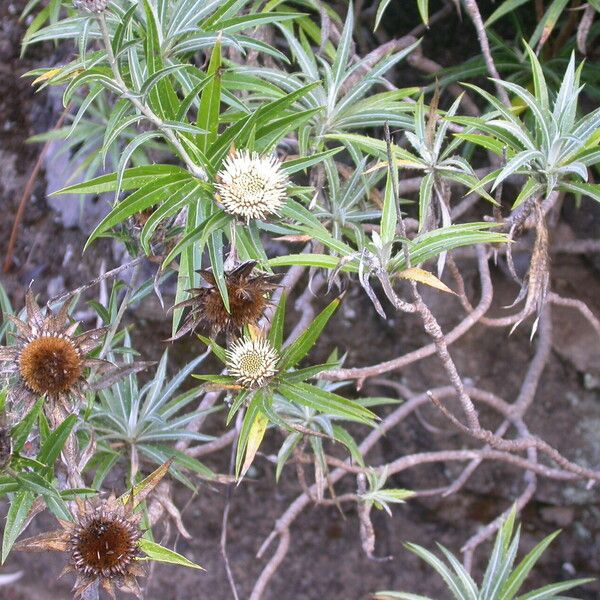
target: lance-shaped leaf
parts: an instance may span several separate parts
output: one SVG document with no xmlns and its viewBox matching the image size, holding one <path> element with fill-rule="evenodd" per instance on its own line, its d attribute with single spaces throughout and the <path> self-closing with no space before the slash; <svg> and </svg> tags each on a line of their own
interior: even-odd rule
<svg viewBox="0 0 600 600">
<path fill-rule="evenodd" d="M 413 267 L 400 272 L 398 275 L 401 278 L 415 281 L 429 286 L 444 292 L 452 294 L 456 293 L 452 290 L 433 274 L 423 269 L 417 267 Z"/>
<path fill-rule="evenodd" d="M 180 554 L 174 551 L 164 547 L 157 543 L 142 537 L 138 543 L 138 548 L 146 555 L 136 559 L 141 561 L 150 560 L 158 562 L 168 563 L 195 569 L 204 570 L 204 568 L 188 559 Z"/>
<path fill-rule="evenodd" d="M 337 309 L 341 301 L 339 297 L 328 305 L 300 335 L 300 336 L 285 349 L 278 364 L 278 368 L 283 371 L 295 365 L 306 356 L 318 339 L 325 326 L 333 314 Z"/>
</svg>

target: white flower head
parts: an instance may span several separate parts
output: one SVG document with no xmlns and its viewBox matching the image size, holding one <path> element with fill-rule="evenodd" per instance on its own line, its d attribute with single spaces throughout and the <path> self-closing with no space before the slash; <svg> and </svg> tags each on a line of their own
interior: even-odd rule
<svg viewBox="0 0 600 600">
<path fill-rule="evenodd" d="M 236 341 L 227 352 L 227 367 L 229 375 L 236 377 L 238 383 L 247 389 L 261 387 L 278 372 L 276 366 L 279 359 L 278 353 L 272 346 L 268 340 L 261 338 L 254 339 L 247 337 Z"/>
<path fill-rule="evenodd" d="M 238 150 L 226 158 L 221 169 L 217 174 L 215 187 L 217 191 L 217 200 L 222 204 L 224 211 L 242 218 L 247 222 L 251 219 L 264 219 L 271 214 L 278 214 L 287 197 L 286 189 L 289 182 L 287 176 L 281 170 L 281 162 L 275 156 L 261 156 L 255 152 L 250 153 L 246 150 Z"/>
</svg>

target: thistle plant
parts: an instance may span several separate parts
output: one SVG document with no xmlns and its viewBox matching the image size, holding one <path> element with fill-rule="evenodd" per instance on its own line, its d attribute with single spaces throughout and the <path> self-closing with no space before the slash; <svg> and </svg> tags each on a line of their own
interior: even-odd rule
<svg viewBox="0 0 600 600">
<path fill-rule="evenodd" d="M 200 568 L 176 553 L 163 549 L 153 542 L 142 538 L 143 533 L 140 524 L 143 513 L 133 511 L 168 472 L 169 463 L 164 463 L 138 486 L 130 492 L 118 498 L 114 496 L 94 502 L 78 500 L 76 514 L 60 522 L 61 529 L 20 541 L 16 546 L 17 550 L 29 552 L 54 551 L 68 553 L 70 558 L 64 573 L 75 572 L 77 576 L 74 588 L 75 597 L 83 597 L 88 590 L 99 583 L 105 591 L 115 598 L 115 588 L 143 597 L 136 578 L 145 574 L 143 568 L 139 563 L 140 559 L 149 559 L 184 564 L 191 567 Z"/>
<path fill-rule="evenodd" d="M 213 472 L 199 461 L 175 450 L 174 445 L 177 441 L 186 440 L 201 442 L 210 441 L 213 437 L 186 429 L 190 422 L 214 411 L 209 409 L 202 411 L 191 409 L 191 405 L 200 394 L 198 386 L 182 392 L 178 390 L 195 368 L 204 360 L 205 356 L 201 355 L 186 365 L 171 379 L 167 379 L 168 352 L 164 352 L 152 378 L 144 385 L 140 387 L 136 374 L 132 373 L 112 386 L 101 390 L 89 420 L 94 432 L 98 439 L 97 452 L 90 458 L 89 467 L 96 469 L 94 485 L 101 485 L 103 481 L 99 474 L 105 475 L 123 455 L 127 456 L 130 478 L 133 482 L 143 462 L 162 464 L 171 457 L 173 461 L 172 474 L 190 487 L 195 487 L 180 470 L 189 471 L 201 477 L 210 479 L 214 476 Z M 131 363 L 134 358 L 128 353 L 126 360 Z"/>
<path fill-rule="evenodd" d="M 460 562 L 450 551 L 440 544 L 438 546 L 447 564 L 427 549 L 416 544 L 407 544 L 407 548 L 428 564 L 443 580 L 452 597 L 458 600 L 523 600 L 535 598 L 541 600 L 565 598 L 562 593 L 590 582 L 592 579 L 577 579 L 553 583 L 543 587 L 519 594 L 528 577 L 538 561 L 559 533 L 558 531 L 551 534 L 538 543 L 519 563 L 515 565 L 520 539 L 520 526 L 515 530 L 516 511 L 512 510 L 504 520 L 498 532 L 481 584 L 477 585 L 473 579 Z M 376 600 L 431 600 L 425 596 L 401 592 L 392 592 L 382 591 L 375 594 Z"/>
<path fill-rule="evenodd" d="M 488 175 L 486 181 L 493 181 L 493 190 L 510 176 L 517 174 L 525 176 L 525 183 L 513 204 L 514 209 L 530 198 L 542 196 L 547 197 L 554 191 L 567 191 L 586 195 L 600 202 L 600 195 L 597 185 L 588 183 L 588 168 L 597 162 L 598 129 L 600 125 L 600 109 L 595 110 L 583 117 L 578 118 L 578 100 L 582 89 L 580 83 L 582 64 L 576 69 L 574 56 L 571 57 L 556 97 L 551 101 L 550 92 L 541 66 L 534 52 L 526 45 L 533 75 L 534 93 L 509 81 L 497 82 L 522 102 L 525 109 L 524 119 L 520 118 L 487 92 L 475 86 L 471 86 L 484 96 L 495 110 L 481 119 L 472 120 L 468 116 L 454 119 L 465 125 L 474 126 L 484 133 L 476 134 L 465 133 L 458 136 L 488 148 L 498 155 L 507 157 L 503 168 Z"/>
<path fill-rule="evenodd" d="M 236 455 L 236 474 L 243 476 L 250 466 L 261 442 L 269 421 L 286 427 L 286 421 L 276 413 L 274 401 L 277 396 L 293 404 L 359 423 L 372 424 L 376 416 L 370 410 L 351 400 L 307 382 L 332 366 L 328 363 L 301 368 L 299 364 L 308 354 L 341 301 L 335 299 L 316 317 L 296 339 L 284 348 L 283 339 L 285 308 L 285 296 L 281 296 L 272 324 L 266 338 L 256 328 L 250 327 L 246 336 L 238 340 L 227 350 L 210 339 L 199 336 L 226 366 L 226 375 L 193 375 L 197 378 L 209 382 L 210 388 L 232 390 L 234 394 L 230 402 L 228 421 L 241 409 L 245 408 Z"/>
<path fill-rule="evenodd" d="M 120 590 L 142 596 L 143 560 L 200 568 L 174 550 L 165 513 L 187 538 L 179 484 L 186 486 L 193 510 L 223 505 L 219 551 L 233 598 L 241 597 L 226 543 L 234 494 L 245 494 L 255 466 L 265 464 L 286 487 L 281 502 L 289 500 L 257 554 L 259 562 L 275 539 L 279 544 L 261 570 L 248 598 L 261 600 L 274 572 L 285 569 L 294 522 L 309 505 L 332 505 L 357 521 L 357 542 L 373 560 L 379 524 L 370 517 L 375 507 L 394 519 L 393 503 L 410 512 L 413 497 L 458 494 L 476 470 L 501 462 L 525 472 L 526 487 L 517 499 L 521 507 L 534 497 L 537 476 L 581 486 L 600 479 L 591 459 L 573 461 L 529 431 L 529 416 L 553 346 L 550 309 L 556 304 L 579 311 L 599 334 L 599 320 L 580 298 L 563 298 L 552 287 L 551 254 L 597 251 L 597 239 L 556 246 L 553 226 L 562 222 L 561 201 L 598 200 L 599 112 L 597 71 L 576 55 L 599 35 L 593 22 L 597 0 L 570 13 L 566 1 L 505 0 L 483 15 L 477 0 L 402 3 L 299 0 L 78 0 L 74 3 L 30 0 L 24 15 L 36 14 L 25 35 L 23 51 L 35 43 L 69 41 L 68 60 L 29 72 L 39 93 L 52 86 L 62 91 L 65 125 L 32 140 L 62 139 L 70 177 L 55 195 L 74 194 L 111 200 L 79 251 L 97 252 L 99 238 L 112 238 L 102 249 L 102 270 L 39 307 L 30 287 L 20 318 L 0 284 L 0 493 L 9 497 L 2 543 L 2 561 L 14 550 L 64 552 L 77 596 L 98 600 L 99 587 L 113 597 Z M 549 584 L 532 592 L 521 592 L 526 577 L 554 536 L 547 537 L 515 567 L 519 534 L 513 512 L 506 521 L 495 520 L 465 543 L 464 564 L 442 547 L 445 562 L 419 545 L 408 546 L 440 574 L 457 600 L 521 600 L 556 597 L 587 579 Z M 473 329 L 514 327 L 535 313 L 535 342 L 522 350 L 530 359 L 521 386 L 502 380 L 501 389 L 483 389 L 480 360 L 454 362 L 455 347 Z M 435 25 L 464 15 L 470 20 L 481 55 L 445 69 L 425 52 L 440 52 Z M 497 316 L 497 264 L 519 283 L 523 308 Z M 435 488 L 404 488 L 404 470 L 464 462 L 461 472 L 438 468 Z M 432 427 L 420 411 L 426 403 L 463 436 L 420 436 L 417 446 L 405 437 Z M 481 586 L 470 574 L 475 548 L 500 530 Z M 45 507 L 59 520 L 58 530 L 21 540 L 26 525 Z M 489 29 L 512 9 L 515 39 Z M 517 252 L 530 255 L 528 273 L 517 272 Z M 428 600 L 409 593 L 381 592 L 378 597 Z M 535 25 L 519 16 L 530 4 L 539 13 Z M 401 19 L 386 21 L 403 3 Z M 472 356 L 470 340 L 458 350 Z M 21 268 L 11 290 L 24 282 Z M 420 421 L 402 428 L 413 413 Z M 438 362 L 415 368 L 426 357 Z M 262 500 L 267 483 L 252 498 Z M 467 379 L 463 364 L 475 365 Z M 247 523 L 241 512 L 236 527 Z"/>
</svg>

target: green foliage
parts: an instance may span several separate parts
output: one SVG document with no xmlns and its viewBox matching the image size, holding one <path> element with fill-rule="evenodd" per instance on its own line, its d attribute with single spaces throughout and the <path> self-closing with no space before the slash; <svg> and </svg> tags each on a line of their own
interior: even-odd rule
<svg viewBox="0 0 600 600">
<path fill-rule="evenodd" d="M 9 463 L 4 466 L 3 473 L 0 477 L 0 494 L 14 494 L 4 530 L 2 544 L 2 563 L 5 561 L 14 543 L 28 522 L 27 517 L 36 499 L 42 500 L 53 514 L 62 519 L 70 520 L 69 511 L 65 501 L 75 490 L 65 489 L 61 490 L 55 477 L 55 464 L 68 438 L 77 422 L 77 417 L 72 414 L 53 431 L 49 431 L 48 425 L 41 410 L 43 399 L 39 399 L 23 419 L 11 428 L 10 437 L 12 444 L 12 452 Z M 36 455 L 32 456 L 26 448 L 27 441 L 35 426 L 39 426 L 40 444 Z"/>
<path fill-rule="evenodd" d="M 369 490 L 359 496 L 369 506 L 374 505 L 377 509 L 386 511 L 390 517 L 392 514 L 389 504 L 395 504 L 404 503 L 405 500 L 413 496 L 414 492 L 405 489 L 389 488 L 384 487 L 388 477 L 387 467 L 378 473 L 373 470 L 367 474 L 367 478 L 369 486 Z"/>
<path fill-rule="evenodd" d="M 143 561 L 149 560 L 182 566 L 195 569 L 204 570 L 202 567 L 191 561 L 180 554 L 148 539 L 141 538 L 139 546 L 144 555 L 137 559 Z"/>
<path fill-rule="evenodd" d="M 171 373 L 167 351 L 142 384 L 128 330 L 119 329 L 124 314 L 154 290 L 162 303 L 163 282 L 172 274 L 175 279 L 174 304 L 180 304 L 212 277 L 226 313 L 236 305 L 226 279 L 232 265 L 251 260 L 261 271 L 299 266 L 308 268 L 309 285 L 317 269 L 330 286 L 358 283 L 382 319 L 388 310 L 404 306 L 405 279 L 451 293 L 441 279 L 447 255 L 456 249 L 503 245 L 509 238 L 501 216 L 503 187 L 520 186 L 510 210 L 533 198 L 538 202 L 557 191 L 600 201 L 600 188 L 593 173 L 600 163 L 600 108 L 584 113 L 589 99 L 600 97 L 600 72 L 594 64 L 576 63 L 576 50 L 597 39 L 600 27 L 573 34 L 568 28 L 567 0 L 548 1 L 535 23 L 522 16 L 534 0 L 503 0 L 487 15 L 486 30 L 501 80 L 480 83 L 489 71 L 488 57 L 478 56 L 437 73 L 436 84 L 398 88 L 388 78 L 399 69 L 411 69 L 421 41 L 407 38 L 364 56 L 353 1 L 338 15 L 338 4 L 305 0 L 171 0 L 111 1 L 104 12 L 76 11 L 68 2 L 29 0 L 23 17 L 36 12 L 23 41 L 23 52 L 33 43 L 69 40 L 76 50 L 66 64 L 30 72 L 39 88 L 61 87 L 68 125 L 31 139 L 35 142 L 60 139 L 69 161 L 70 180 L 58 193 L 86 197 L 112 193 L 111 210 L 93 229 L 83 250 L 90 251 L 103 236 L 123 242 L 132 257 L 148 256 L 159 266 L 155 277 L 130 289 L 115 282 L 106 303 L 89 302 L 109 332 L 97 356 L 125 362 L 118 378 L 103 385 L 93 372 L 86 404 L 52 430 L 44 414 L 42 397 L 25 415 L 11 415 L 11 390 L 0 398 L 0 413 L 7 415 L 11 451 L 0 477 L 0 492 L 11 498 L 1 549 L 4 561 L 31 516 L 43 502 L 59 519 L 70 520 L 69 501 L 99 492 L 109 475 L 118 471 L 136 494 L 149 483 L 143 477 L 143 465 L 160 466 L 193 490 L 195 477 L 214 479 L 214 472 L 184 451 L 188 443 L 202 444 L 214 440 L 191 426 L 219 408 L 198 409 L 198 399 L 208 392 L 225 392 L 226 427 L 239 427 L 233 471 L 239 480 L 247 473 L 269 428 L 278 428 L 284 436 L 274 461 L 276 478 L 294 455 L 312 452 L 317 488 L 328 472 L 327 443 L 337 443 L 366 476 L 368 489 L 355 496 L 362 505 L 388 511 L 414 494 L 409 490 L 387 487 L 387 469 L 368 469 L 354 433 L 377 425 L 379 406 L 395 402 L 387 398 L 345 397 L 345 381 L 326 382 L 327 374 L 345 363 L 334 351 L 323 365 L 311 362 L 311 353 L 343 298 L 332 300 L 294 339 L 286 339 L 286 292 L 273 294 L 274 314 L 243 329 L 241 339 L 263 344 L 275 362 L 255 381 L 232 374 L 235 334 L 229 332 L 224 346 L 213 337 L 197 336 L 209 349 Z M 445 561 L 418 545 L 407 546 L 437 571 L 456 600 L 527 600 L 555 597 L 586 580 L 556 583 L 526 594 L 519 592 L 534 565 L 555 535 L 547 537 L 514 567 L 519 541 L 512 512 L 499 532 L 483 582 L 479 587 L 450 552 L 440 546 Z M 237 149 L 273 158 L 289 182 L 282 207 L 264 218 L 241 221 L 221 201 L 224 163 Z M 66 448 L 79 453 L 76 471 L 91 481 L 89 488 L 68 489 L 56 466 Z M 184 557 L 153 542 L 150 531 L 139 544 L 143 559 L 201 568 Z M 203 385 L 183 388 L 210 352 L 226 366 L 222 372 L 194 375 Z M 382 31 L 392 0 L 381 0 L 373 5 L 372 26 Z M 434 9 L 428 0 L 415 0 L 415 16 L 428 27 Z M 0 343 L 10 345 L 14 327 L 5 319 L 0 325 Z M 513 104 L 505 106 L 489 90 L 493 84 L 505 88 Z M 497 35 L 491 28 L 502 22 L 514 26 L 514 39 Z M 377 597 L 429 600 L 414 594 L 384 591 Z M 5 315 L 14 313 L 7 295 L 0 285 L 0 307 Z M 171 332 L 177 332 L 184 308 L 172 310 Z M 235 193 L 255 193 L 257 173 Z M 487 154 L 493 169 L 481 178 L 478 167 Z M 463 94 L 447 86 L 461 82 Z M 483 112 L 473 110 L 473 96 Z"/>
<path fill-rule="evenodd" d="M 442 579 L 455 600 L 534 600 L 546 600 L 564 598 L 563 592 L 592 581 L 591 579 L 578 579 L 554 583 L 532 591 L 518 595 L 528 576 L 544 552 L 559 532 L 551 534 L 538 543 L 516 566 L 515 562 L 520 538 L 520 527 L 514 530 L 516 513 L 514 509 L 503 522 L 497 534 L 495 542 L 481 585 L 478 586 L 456 557 L 442 545 L 438 544 L 446 563 L 428 550 L 416 544 L 407 544 L 407 548 L 431 566 Z M 381 591 L 374 596 L 379 600 L 431 600 L 426 597 L 408 593 Z"/>
<path fill-rule="evenodd" d="M 320 373 L 335 366 L 335 362 L 318 365 L 303 369 L 298 365 L 308 354 L 340 303 L 339 299 L 334 300 L 313 320 L 299 336 L 286 347 L 283 346 L 283 335 L 285 308 L 285 295 L 279 303 L 268 338 L 279 358 L 276 366 L 277 372 L 265 385 L 255 389 L 249 389 L 238 385 L 237 377 L 230 375 L 193 375 L 197 378 L 226 389 L 240 389 L 232 398 L 227 419 L 229 423 L 240 409 L 246 407 L 238 442 L 236 460 L 236 474 L 241 474 L 243 461 L 246 456 L 245 473 L 259 445 L 254 448 L 248 463 L 248 443 L 257 437 L 258 445 L 269 422 L 289 430 L 294 421 L 287 418 L 290 412 L 289 407 L 277 402 L 281 401 L 301 410 L 308 409 L 308 415 L 321 414 L 327 419 L 336 418 L 371 425 L 375 418 L 374 413 L 357 402 L 345 398 L 322 387 L 306 382 Z M 213 341 L 199 336 L 222 362 L 227 362 L 226 350 Z M 293 450 L 293 441 L 283 445 L 290 445 L 289 451 Z M 278 472 L 283 467 L 282 462 L 278 467 Z M 322 419 L 321 426 L 327 422 Z M 282 454 L 289 456 L 287 450 Z M 354 449 L 352 442 L 347 443 Z"/>
<path fill-rule="evenodd" d="M 588 168 L 600 161 L 600 155 L 598 130 L 600 126 L 600 108 L 581 118 L 577 119 L 581 68 L 576 69 L 574 56 L 572 56 L 556 98 L 552 102 L 542 68 L 534 52 L 526 45 L 532 66 L 534 86 L 534 94 L 516 84 L 506 81 L 497 81 L 527 107 L 523 120 L 512 110 L 502 105 L 495 97 L 476 86 L 470 86 L 485 98 L 494 110 L 481 118 L 457 117 L 452 120 L 468 127 L 468 133 L 456 135 L 481 145 L 507 160 L 503 168 L 488 175 L 486 179 L 495 181 L 492 190 L 510 176 L 516 174 L 525 175 L 527 179 L 523 189 L 513 204 L 514 208 L 530 197 L 549 194 L 557 190 L 583 193 L 600 202 L 600 189 L 598 185 L 588 184 Z M 483 133 L 479 136 L 470 134 L 476 130 Z"/>
<path fill-rule="evenodd" d="M 177 394 L 179 388 L 206 356 L 201 355 L 180 369 L 172 379 L 167 379 L 168 352 L 164 352 L 152 378 L 140 388 L 135 374 L 131 374 L 111 387 L 100 391 L 89 421 L 99 441 L 98 451 L 90 460 L 90 467 L 97 468 L 105 462 L 112 464 L 126 452 L 129 459 L 131 472 L 136 473 L 140 459 L 159 465 L 174 457 L 173 475 L 194 489 L 190 480 L 181 473 L 180 468 L 209 479 L 214 476 L 211 470 L 198 461 L 174 449 L 174 443 L 183 439 L 198 442 L 210 441 L 213 437 L 188 430 L 187 425 L 195 419 L 212 411 L 199 411 L 189 406 L 200 394 L 198 386 Z M 95 485 L 100 486 L 103 479 L 96 474 Z M 125 361 L 130 363 L 134 360 L 129 352 Z M 106 475 L 105 471 L 100 468 L 100 473 Z M 118 453 L 112 448 L 119 448 Z"/>
</svg>

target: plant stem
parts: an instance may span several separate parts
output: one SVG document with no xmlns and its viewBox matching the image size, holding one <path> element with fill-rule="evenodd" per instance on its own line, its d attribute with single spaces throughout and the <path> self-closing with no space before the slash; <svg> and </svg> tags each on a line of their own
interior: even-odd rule
<svg viewBox="0 0 600 600">
<path fill-rule="evenodd" d="M 137 280 L 140 270 L 140 264 L 138 263 L 134 268 L 130 281 L 114 321 L 111 325 L 100 353 L 99 358 L 103 358 L 110 348 L 112 340 L 115 335 L 126 310 Z"/>
<path fill-rule="evenodd" d="M 175 134 L 168 126 L 166 126 L 162 119 L 153 112 L 151 108 L 142 102 L 129 90 L 120 73 L 118 62 L 114 54 L 110 37 L 104 13 L 99 13 L 97 16 L 103 40 L 107 54 L 107 58 L 117 85 L 121 92 L 134 106 L 143 115 L 156 126 L 173 146 L 185 164 L 188 170 L 195 176 L 203 180 L 207 179 L 206 173 L 202 167 L 196 165 Z"/>
<path fill-rule="evenodd" d="M 499 80 L 500 76 L 495 65 L 491 52 L 489 42 L 479 8 L 476 0 L 464 0 L 465 7 L 475 27 L 480 46 L 487 68 L 488 72 L 492 78 Z M 511 103 L 505 88 L 498 83 L 494 82 L 499 97 L 503 104 L 510 107 Z"/>
</svg>

